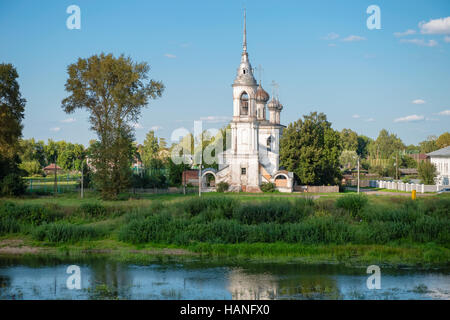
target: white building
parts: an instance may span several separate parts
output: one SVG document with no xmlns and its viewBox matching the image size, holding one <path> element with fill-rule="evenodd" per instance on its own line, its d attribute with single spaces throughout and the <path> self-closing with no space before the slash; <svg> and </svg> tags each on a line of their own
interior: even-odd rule
<svg viewBox="0 0 450 320">
<path fill-rule="evenodd" d="M 427 154 L 430 158 L 430 162 L 436 166 L 437 172 L 437 183 L 440 185 L 450 185 L 450 146 L 446 147 Z"/>
<path fill-rule="evenodd" d="M 282 104 L 274 97 L 270 100 L 269 94 L 262 88 L 261 83 L 257 84 L 253 74 L 253 70 L 248 57 L 246 35 L 246 19 L 244 14 L 243 50 L 236 77 L 232 86 L 233 96 L 233 118 L 231 122 L 231 147 L 223 153 L 223 163 L 219 165 L 219 171 L 208 169 L 203 171 L 201 175 L 212 174 L 216 177 L 216 183 L 227 182 L 230 186 L 230 191 L 260 192 L 259 186 L 265 182 L 274 183 L 280 192 L 292 192 L 293 186 L 293 173 L 283 170 L 279 170 L 279 142 L 284 126 L 280 124 L 280 113 L 283 108 Z M 266 106 L 269 114 L 267 118 Z"/>
</svg>

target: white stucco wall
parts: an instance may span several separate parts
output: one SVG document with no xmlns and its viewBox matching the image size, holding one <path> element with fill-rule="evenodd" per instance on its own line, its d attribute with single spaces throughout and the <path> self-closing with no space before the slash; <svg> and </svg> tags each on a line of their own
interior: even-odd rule
<svg viewBox="0 0 450 320">
<path fill-rule="evenodd" d="M 441 184 L 446 185 L 450 185 L 450 157 L 435 157 L 431 156 L 430 158 L 430 162 L 434 164 L 436 167 L 438 175 L 437 177 L 439 181 L 437 181 Z"/>
</svg>

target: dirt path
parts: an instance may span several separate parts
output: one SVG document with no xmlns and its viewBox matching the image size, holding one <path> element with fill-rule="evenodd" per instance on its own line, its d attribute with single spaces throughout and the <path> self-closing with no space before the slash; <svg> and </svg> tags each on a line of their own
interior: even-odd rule
<svg viewBox="0 0 450 320">
<path fill-rule="evenodd" d="M 37 247 L 32 247 L 24 245 L 24 241 L 23 240 L 15 239 L 6 239 L 1 241 L 0 242 L 0 254 L 34 254 L 38 253 L 42 251 L 42 249 Z"/>
</svg>

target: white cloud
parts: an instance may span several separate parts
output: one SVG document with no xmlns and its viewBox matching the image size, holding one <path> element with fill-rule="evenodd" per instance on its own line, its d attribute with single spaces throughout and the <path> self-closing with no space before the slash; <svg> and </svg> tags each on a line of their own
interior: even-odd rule
<svg viewBox="0 0 450 320">
<path fill-rule="evenodd" d="M 360 117 L 360 115 L 356 114 L 352 115 L 352 118 L 357 119 L 361 118 Z"/>
<path fill-rule="evenodd" d="M 172 59 L 176 58 L 176 55 L 168 53 L 167 52 L 164 56 L 168 58 Z"/>
<path fill-rule="evenodd" d="M 321 38 L 324 40 L 334 40 L 340 37 L 339 36 L 337 33 L 332 32 L 330 33 L 325 37 Z"/>
<path fill-rule="evenodd" d="M 74 118 L 69 118 L 67 119 L 61 120 L 62 123 L 72 123 L 76 121 L 76 119 Z"/>
<path fill-rule="evenodd" d="M 446 18 L 433 19 L 428 22 L 423 21 L 419 23 L 419 28 L 421 29 L 421 33 L 424 34 L 450 34 L 450 17 L 446 17 Z"/>
<path fill-rule="evenodd" d="M 450 43 L 450 36 L 446 36 L 445 35 L 444 40 L 446 43 Z"/>
<path fill-rule="evenodd" d="M 425 104 L 426 102 L 425 100 L 421 99 L 415 99 L 417 100 L 413 100 L 412 103 L 415 104 Z"/>
<path fill-rule="evenodd" d="M 206 122 L 215 123 L 226 122 L 231 120 L 231 117 L 227 116 L 208 116 L 206 117 L 202 117 L 199 119 Z"/>
<path fill-rule="evenodd" d="M 152 126 L 150 129 L 154 131 L 158 131 L 159 130 L 163 128 L 160 126 Z"/>
<path fill-rule="evenodd" d="M 444 110 L 440 112 L 439 111 L 438 115 L 450 116 L 450 110 Z"/>
<path fill-rule="evenodd" d="M 395 122 L 411 122 L 420 121 L 424 120 L 424 116 L 414 115 L 416 114 L 412 115 L 411 115 L 403 117 L 398 118 L 393 121 Z"/>
<path fill-rule="evenodd" d="M 328 44 L 329 47 L 336 47 L 336 44 L 332 43 Z"/>
<path fill-rule="evenodd" d="M 353 35 L 351 35 L 343 39 L 342 40 L 342 41 L 349 42 L 354 42 L 366 40 L 366 38 L 361 36 Z"/>
<path fill-rule="evenodd" d="M 411 35 L 416 33 L 416 31 L 412 29 L 409 29 L 404 32 L 395 32 L 394 35 L 396 37 L 401 37 Z"/>
<path fill-rule="evenodd" d="M 368 118 L 363 121 L 367 122 L 373 122 L 376 120 L 373 118 Z"/>
<path fill-rule="evenodd" d="M 405 43 L 409 43 L 414 44 L 420 46 L 434 47 L 435 46 L 438 44 L 437 41 L 433 40 L 428 40 L 428 42 L 423 39 L 401 39 L 400 42 Z"/>
<path fill-rule="evenodd" d="M 50 128 L 50 131 L 56 132 L 60 131 L 61 128 L 59 127 L 53 127 L 55 128 Z"/>
</svg>

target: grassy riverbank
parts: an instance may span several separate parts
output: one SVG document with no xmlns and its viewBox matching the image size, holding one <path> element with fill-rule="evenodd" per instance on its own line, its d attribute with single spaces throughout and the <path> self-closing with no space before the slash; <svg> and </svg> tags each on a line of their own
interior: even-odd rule
<svg viewBox="0 0 450 320">
<path fill-rule="evenodd" d="M 95 194 L 81 201 L 73 195 L 0 200 L 0 254 L 28 254 L 51 255 L 107 254 L 124 261 L 144 261 L 163 255 L 245 258 L 262 260 L 301 261 L 307 263 L 381 264 L 425 266 L 449 266 L 450 256 L 450 197 L 445 195 L 429 197 L 413 201 L 404 197 L 388 196 L 376 196 L 366 197 L 349 194 L 330 197 L 324 196 L 318 199 L 281 195 L 209 194 L 200 199 L 195 196 L 167 195 L 157 195 L 124 201 L 105 202 L 95 199 Z"/>
</svg>

